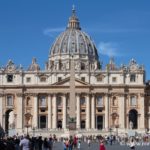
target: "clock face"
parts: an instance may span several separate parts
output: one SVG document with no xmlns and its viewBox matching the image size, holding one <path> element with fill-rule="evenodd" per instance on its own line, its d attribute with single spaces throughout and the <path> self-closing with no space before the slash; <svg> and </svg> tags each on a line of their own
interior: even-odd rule
<svg viewBox="0 0 150 150">
<path fill-rule="evenodd" d="M 131 68 L 131 70 L 136 70 L 137 69 L 136 65 L 132 65 Z"/>
</svg>

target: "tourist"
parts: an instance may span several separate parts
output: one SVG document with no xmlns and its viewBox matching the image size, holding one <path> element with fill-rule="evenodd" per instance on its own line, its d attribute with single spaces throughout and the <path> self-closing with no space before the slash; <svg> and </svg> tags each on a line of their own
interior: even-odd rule
<svg viewBox="0 0 150 150">
<path fill-rule="evenodd" d="M 130 147 L 131 149 L 135 149 L 135 143 L 133 139 L 132 139 L 130 143 Z"/>
<path fill-rule="evenodd" d="M 51 135 L 48 141 L 49 150 L 52 150 L 53 146 L 53 141 Z"/>
<path fill-rule="evenodd" d="M 64 139 L 63 143 L 63 146 L 64 150 L 67 150 L 66 144 Z"/>
<path fill-rule="evenodd" d="M 77 137 L 75 135 L 74 138 L 73 143 L 75 149 L 77 146 Z"/>
<path fill-rule="evenodd" d="M 73 140 L 72 136 L 70 136 L 69 143 L 69 150 L 72 150 L 73 148 Z"/>
<path fill-rule="evenodd" d="M 89 137 L 87 141 L 88 145 L 88 148 L 90 148 L 91 141 Z"/>
<path fill-rule="evenodd" d="M 81 146 L 81 141 L 79 139 L 78 144 L 78 150 L 80 150 Z"/>
<path fill-rule="evenodd" d="M 30 150 L 30 143 L 29 138 L 26 134 L 22 140 L 21 140 L 19 145 L 22 150 Z"/>
<path fill-rule="evenodd" d="M 104 142 L 102 140 L 100 143 L 100 149 L 98 150 L 106 150 L 105 145 L 104 147 Z"/>
<path fill-rule="evenodd" d="M 47 139 L 48 138 L 44 138 L 43 145 L 43 150 L 48 150 L 49 149 L 49 145 Z"/>
</svg>

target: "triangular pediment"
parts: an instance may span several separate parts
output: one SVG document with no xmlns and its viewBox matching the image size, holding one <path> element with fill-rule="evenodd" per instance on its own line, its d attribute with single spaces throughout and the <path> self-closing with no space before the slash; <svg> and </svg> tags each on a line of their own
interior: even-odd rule
<svg viewBox="0 0 150 150">
<path fill-rule="evenodd" d="M 66 86 L 70 86 L 70 77 L 69 77 L 67 78 L 66 78 L 53 84 L 53 85 Z M 89 86 L 89 83 L 83 81 L 79 79 L 75 78 L 75 86 Z"/>
</svg>

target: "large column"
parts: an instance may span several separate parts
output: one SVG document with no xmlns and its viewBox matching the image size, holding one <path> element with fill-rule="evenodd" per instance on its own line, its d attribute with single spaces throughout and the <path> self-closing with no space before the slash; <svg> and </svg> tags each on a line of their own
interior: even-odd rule
<svg viewBox="0 0 150 150">
<path fill-rule="evenodd" d="M 145 107 L 144 102 L 144 94 L 139 95 L 141 96 L 140 99 L 140 115 L 141 113 L 140 118 L 140 126 L 139 124 L 140 128 L 141 129 L 145 129 L 145 110 L 144 105 Z"/>
<path fill-rule="evenodd" d="M 148 127 L 150 130 L 150 106 L 149 106 L 148 119 Z"/>
<path fill-rule="evenodd" d="M 105 129 L 108 129 L 109 127 L 109 97 L 108 93 L 105 97 Z"/>
<path fill-rule="evenodd" d="M 80 124 L 81 120 L 79 119 L 81 119 L 80 114 L 80 94 L 75 95 L 78 97 L 76 97 L 77 99 L 77 105 L 76 116 L 77 120 L 76 127 L 78 129 L 80 129 L 81 125 Z"/>
<path fill-rule="evenodd" d="M 33 120 L 33 126 L 34 128 L 38 128 L 38 95 L 36 93 L 34 96 L 34 107 Z"/>
<path fill-rule="evenodd" d="M 64 95 L 63 98 L 63 129 L 66 129 L 66 122 L 67 112 L 66 99 L 66 95 Z"/>
<path fill-rule="evenodd" d="M 123 129 L 125 128 L 125 98 L 123 94 L 121 94 L 119 98 L 119 127 Z"/>
<path fill-rule="evenodd" d="M 95 96 L 96 95 L 92 94 L 91 105 L 91 128 L 94 129 L 95 129 L 95 108 L 96 110 L 95 105 Z"/>
<path fill-rule="evenodd" d="M 53 102 L 52 106 L 53 104 L 53 110 L 52 108 L 53 114 L 53 123 L 52 128 L 55 129 L 57 128 L 57 106 L 55 105 L 57 105 L 56 101 L 57 103 L 56 98 L 56 94 L 54 94 L 53 97 L 52 104 Z"/>
<path fill-rule="evenodd" d="M 0 95 L 0 126 L 3 126 L 3 97 L 4 96 Z"/>
<path fill-rule="evenodd" d="M 86 129 L 89 129 L 90 127 L 90 102 L 89 95 L 87 95 L 86 100 Z"/>
<path fill-rule="evenodd" d="M 48 96 L 48 128 L 51 129 L 52 127 L 52 101 L 50 93 Z"/>
<path fill-rule="evenodd" d="M 20 132 L 22 132 L 23 126 L 23 119 L 24 121 L 23 113 L 24 115 L 23 108 L 23 95 L 24 94 L 20 93 L 18 94 L 17 95 L 17 130 Z"/>
</svg>

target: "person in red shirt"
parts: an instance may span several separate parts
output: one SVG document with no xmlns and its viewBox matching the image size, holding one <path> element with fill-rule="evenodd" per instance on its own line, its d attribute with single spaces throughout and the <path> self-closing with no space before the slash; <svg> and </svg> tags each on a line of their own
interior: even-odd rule
<svg viewBox="0 0 150 150">
<path fill-rule="evenodd" d="M 98 150 L 106 150 L 105 146 L 104 145 L 103 141 L 101 141 L 100 144 L 100 149 Z"/>
</svg>

